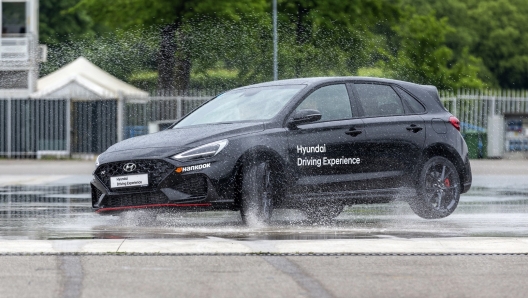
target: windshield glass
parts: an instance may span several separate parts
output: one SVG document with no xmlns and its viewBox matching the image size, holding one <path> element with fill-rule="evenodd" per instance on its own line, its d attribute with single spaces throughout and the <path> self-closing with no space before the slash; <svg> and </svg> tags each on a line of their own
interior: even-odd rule
<svg viewBox="0 0 528 298">
<path fill-rule="evenodd" d="M 274 86 L 249 88 L 227 92 L 215 98 L 199 108 L 177 124 L 174 128 L 179 128 L 187 126 L 204 124 L 227 123 L 245 121 L 268 120 L 276 116 L 279 112 L 293 96 L 299 92 L 306 85 L 287 85 L 285 86 Z"/>
</svg>

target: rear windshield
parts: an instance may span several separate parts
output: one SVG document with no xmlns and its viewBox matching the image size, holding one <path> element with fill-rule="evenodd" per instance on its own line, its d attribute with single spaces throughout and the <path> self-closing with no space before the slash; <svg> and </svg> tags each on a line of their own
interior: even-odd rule
<svg viewBox="0 0 528 298">
<path fill-rule="evenodd" d="M 249 121 L 268 120 L 276 116 L 279 112 L 305 85 L 287 85 L 283 86 L 273 86 L 248 88 L 230 91 L 223 94 L 217 97 L 200 107 L 178 123 L 172 128 L 178 128 L 195 125 Z"/>
</svg>

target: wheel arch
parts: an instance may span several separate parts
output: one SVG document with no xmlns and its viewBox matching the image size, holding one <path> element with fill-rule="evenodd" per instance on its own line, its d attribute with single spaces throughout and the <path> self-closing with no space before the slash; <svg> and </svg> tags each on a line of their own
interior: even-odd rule
<svg viewBox="0 0 528 298">
<path fill-rule="evenodd" d="M 456 149 L 446 144 L 439 143 L 435 143 L 427 147 L 423 152 L 422 158 L 422 162 L 420 163 L 420 167 L 417 169 L 418 173 L 421 171 L 421 167 L 425 164 L 426 161 L 435 156 L 440 156 L 445 158 L 452 162 L 457 170 L 461 184 L 464 185 L 465 181 L 466 173 L 464 162 L 456 150 Z"/>
<path fill-rule="evenodd" d="M 285 162 L 279 153 L 269 147 L 263 146 L 256 146 L 243 153 L 236 163 L 235 168 L 235 207 L 241 207 L 241 194 L 240 190 L 242 185 L 242 173 L 244 165 L 245 165 L 251 162 L 270 160 L 270 165 L 272 169 L 273 173 L 277 173 L 274 179 L 277 183 L 278 188 L 278 192 L 275 199 L 276 206 L 281 204 L 280 198 L 282 198 L 285 191 L 285 186 L 283 182 L 285 182 L 286 174 L 285 175 L 286 166 Z"/>
</svg>

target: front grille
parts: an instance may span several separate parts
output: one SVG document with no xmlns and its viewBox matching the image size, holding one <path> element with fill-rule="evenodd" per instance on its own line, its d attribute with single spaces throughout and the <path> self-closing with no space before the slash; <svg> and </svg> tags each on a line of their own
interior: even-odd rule
<svg viewBox="0 0 528 298">
<path fill-rule="evenodd" d="M 92 206 L 95 206 L 97 204 L 98 200 L 102 194 L 102 193 L 98 188 L 93 185 L 91 185 L 91 190 L 92 202 Z"/>
<path fill-rule="evenodd" d="M 205 176 L 201 175 L 196 175 L 191 177 L 186 178 L 181 182 L 177 184 L 172 188 L 179 191 L 190 195 L 194 197 L 201 196 L 207 196 L 207 181 Z"/>
<path fill-rule="evenodd" d="M 167 197 L 162 193 L 140 193 L 138 194 L 130 194 L 115 196 L 106 196 L 106 199 L 104 201 L 104 207 L 115 207 L 132 206 L 136 206 L 154 204 L 159 204 L 168 203 Z"/>
<path fill-rule="evenodd" d="M 162 160 L 133 160 L 131 161 L 125 161 L 102 164 L 96 169 L 95 174 L 100 180 L 103 183 L 110 189 L 110 177 L 119 176 L 148 173 L 149 185 L 147 188 L 151 189 L 157 187 L 162 180 L 174 170 L 175 166 Z M 130 172 L 126 172 L 123 168 L 126 163 L 133 163 L 136 165 L 136 169 Z M 137 187 L 125 187 L 119 188 L 112 189 L 112 191 L 128 191 L 132 189 L 137 189 Z"/>
</svg>

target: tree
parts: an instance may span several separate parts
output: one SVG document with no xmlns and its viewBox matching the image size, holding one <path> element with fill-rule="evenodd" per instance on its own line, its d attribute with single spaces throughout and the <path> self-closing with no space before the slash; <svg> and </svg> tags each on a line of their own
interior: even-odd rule
<svg viewBox="0 0 528 298">
<path fill-rule="evenodd" d="M 188 88 L 190 79 L 192 53 L 185 46 L 189 37 L 186 28 L 189 21 L 203 18 L 219 20 L 223 18 L 233 20 L 239 20 L 244 13 L 262 13 L 269 7 L 265 0 L 225 0 L 221 1 L 213 0 L 115 0 L 111 1 L 101 0 L 82 0 L 72 11 L 85 10 L 96 20 L 103 22 L 111 27 L 125 29 L 132 28 L 139 25 L 144 26 L 159 26 L 160 44 L 158 56 L 158 83 L 160 89 L 177 89 L 184 90 Z"/>
<path fill-rule="evenodd" d="M 447 24 L 447 17 L 439 20 L 432 14 L 425 15 L 413 14 L 409 11 L 402 17 L 406 20 L 393 28 L 400 40 L 399 48 L 395 56 L 389 56 L 389 62 L 384 66 L 392 72 L 394 77 L 422 84 L 433 84 L 440 88 L 479 88 L 483 86 L 482 81 L 477 77 L 480 60 L 470 55 L 467 49 L 463 50 L 459 59 L 455 59 L 453 50 L 445 45 L 445 36 L 454 29 Z"/>
<path fill-rule="evenodd" d="M 528 88 L 528 47 L 528 1 L 522 0 L 446 0 L 442 1 L 430 0 L 402 0 L 404 6 L 414 6 L 420 14 L 425 14 L 433 12 L 438 18 L 448 18 L 448 23 L 454 30 L 446 34 L 446 45 L 454 51 L 455 59 L 464 53 L 464 49 L 468 50 L 469 54 L 482 60 L 478 76 L 489 85 L 507 88 Z"/>
<path fill-rule="evenodd" d="M 40 64 L 40 75 L 46 75 L 69 63 L 82 56 L 111 74 L 124 81 L 130 81 L 131 74 L 137 73 L 147 69 L 151 69 L 156 67 L 156 54 L 158 50 L 159 41 L 157 36 L 146 30 L 129 30 L 125 31 L 116 31 L 111 34 L 97 35 L 85 35 L 81 38 L 73 40 L 66 40 L 60 43 L 51 45 L 48 50 L 48 62 Z M 139 88 L 152 89 L 151 86 L 147 86 L 140 84 Z"/>
<path fill-rule="evenodd" d="M 80 0 L 39 0 L 39 34 L 40 42 L 49 45 L 56 45 L 68 40 L 79 39 L 89 36 L 94 36 L 96 33 L 105 32 L 105 27 L 95 24 L 91 18 L 87 15 L 85 11 L 80 10 L 70 14 L 66 10 L 77 4 Z"/>
<path fill-rule="evenodd" d="M 355 73 L 360 66 L 370 62 L 375 45 L 370 42 L 375 40 L 376 30 L 384 25 L 393 23 L 398 17 L 397 1 L 369 0 L 351 0 L 347 1 L 335 0 L 318 1 L 314 0 L 279 1 L 279 9 L 282 14 L 282 23 L 286 24 L 282 29 L 281 42 L 288 43 L 287 50 L 284 54 L 288 60 L 286 66 L 292 70 L 285 70 L 293 77 L 310 74 L 314 75 L 331 74 L 349 75 Z"/>
<path fill-rule="evenodd" d="M 479 55 L 482 59 L 487 67 L 495 76 L 502 87 L 507 88 L 528 88 L 528 2 L 520 0 L 489 0 L 480 2 L 465 0 L 468 4 L 468 15 L 471 22 L 470 27 L 476 35 L 471 51 Z"/>
</svg>

